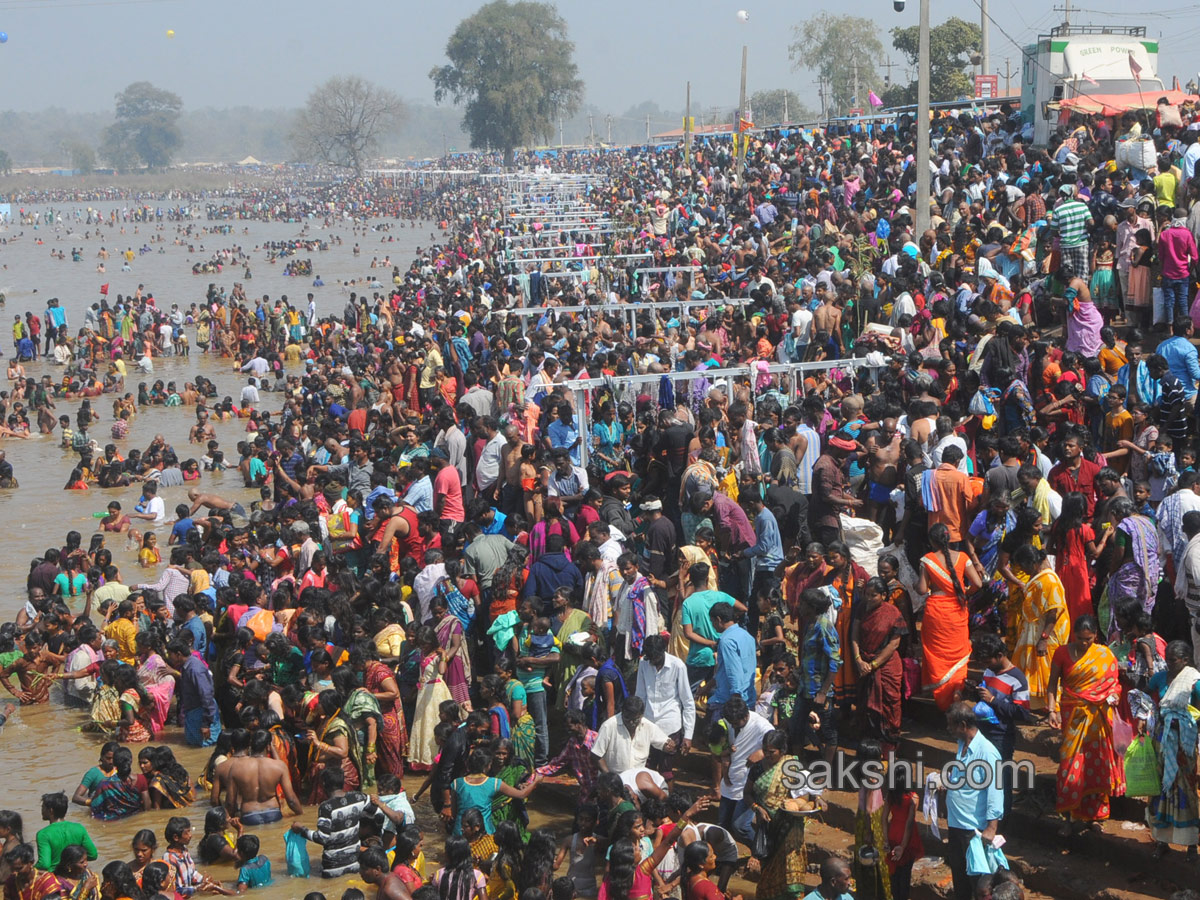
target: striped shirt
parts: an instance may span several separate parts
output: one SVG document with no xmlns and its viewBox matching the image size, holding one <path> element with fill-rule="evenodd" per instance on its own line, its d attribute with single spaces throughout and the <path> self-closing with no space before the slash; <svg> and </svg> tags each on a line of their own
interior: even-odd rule
<svg viewBox="0 0 1200 900">
<path fill-rule="evenodd" d="M 366 794 L 356 791 L 351 791 L 324 801 L 318 807 L 317 830 L 304 829 L 304 834 L 307 839 L 322 846 L 322 877 L 331 878 L 358 872 L 359 822 L 364 815 L 379 817 L 380 813 Z"/>
<path fill-rule="evenodd" d="M 1168 372 L 1159 380 L 1162 393 L 1161 397 L 1160 418 L 1161 427 L 1178 442 L 1186 438 L 1188 433 L 1188 420 L 1186 408 L 1186 390 L 1181 380 Z"/>
<path fill-rule="evenodd" d="M 1052 223 L 1057 230 L 1059 235 L 1060 245 L 1065 248 L 1081 246 L 1087 243 L 1087 226 L 1093 223 L 1093 218 L 1090 210 L 1086 204 L 1079 200 L 1072 200 L 1064 201 L 1051 212 Z"/>
<path fill-rule="evenodd" d="M 991 703 L 978 702 L 974 708 L 979 729 L 984 735 L 1000 752 L 1002 758 L 1011 759 L 1015 746 L 1018 724 L 1027 723 L 1031 720 L 1029 688 L 1027 678 L 1021 669 L 1013 666 L 1000 673 L 986 668 L 983 674 L 983 685 L 994 695 Z"/>
</svg>

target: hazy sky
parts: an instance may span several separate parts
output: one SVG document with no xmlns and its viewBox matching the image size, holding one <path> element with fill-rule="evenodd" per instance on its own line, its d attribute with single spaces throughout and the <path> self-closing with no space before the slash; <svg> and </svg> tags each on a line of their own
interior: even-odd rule
<svg viewBox="0 0 1200 900">
<path fill-rule="evenodd" d="M 5 90 L 0 107 L 32 111 L 52 105 L 82 111 L 111 109 L 114 94 L 132 81 L 145 79 L 182 95 L 186 107 L 217 106 L 297 107 L 311 87 L 333 74 L 358 74 L 389 86 L 407 98 L 432 101 L 429 67 L 444 62 L 445 41 L 459 21 L 482 5 L 476 0 L 443 0 L 415 3 L 398 0 L 19 0 L 0 0 L 0 30 L 10 35 L 0 52 Z M 589 103 L 615 115 L 646 99 L 668 109 L 682 109 L 686 80 L 693 82 L 694 113 L 736 102 L 741 44 L 750 46 L 749 90 L 790 87 L 815 108 L 818 100 L 810 71 L 793 72 L 787 51 L 794 24 L 821 8 L 869 16 L 878 22 L 887 48 L 886 28 L 917 23 L 917 1 L 910 0 L 904 13 L 893 13 L 891 0 L 849 0 L 802 5 L 775 0 L 755 6 L 752 0 L 563 0 L 558 5 L 569 26 Z M 1196 61 L 1186 52 L 1200 31 L 1179 0 L 1152 0 L 1136 14 L 1107 0 L 1086 0 L 1098 9 L 1075 14 L 1075 21 L 1145 24 L 1152 35 L 1166 34 L 1158 68 L 1186 82 Z M 992 0 L 991 14 L 1020 43 L 1061 20 L 1044 0 Z M 978 20 L 974 0 L 933 0 L 934 23 L 952 15 Z M 995 27 L 991 33 L 993 65 L 1002 75 L 1006 56 L 1018 67 L 1021 52 Z M 737 9 L 745 7 L 751 15 L 748 25 L 737 22 Z"/>
</svg>

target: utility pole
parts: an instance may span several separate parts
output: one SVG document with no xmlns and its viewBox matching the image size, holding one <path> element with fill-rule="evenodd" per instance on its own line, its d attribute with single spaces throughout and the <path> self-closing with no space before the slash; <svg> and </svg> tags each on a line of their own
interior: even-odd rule
<svg viewBox="0 0 1200 900">
<path fill-rule="evenodd" d="M 788 124 L 790 120 L 788 104 L 788 97 L 789 91 L 784 88 L 784 119 L 783 124 Z"/>
<path fill-rule="evenodd" d="M 1006 66 L 1005 71 L 1005 96 L 1010 96 L 1010 79 L 1011 75 L 1010 64 L 1010 58 L 1006 58 L 1005 61 Z"/>
<path fill-rule="evenodd" d="M 746 110 L 746 92 L 748 45 L 743 45 L 742 54 L 738 119 L 734 126 L 734 133 L 737 144 L 736 149 L 735 185 L 740 187 L 742 183 L 742 169 L 745 157 L 745 146 L 741 129 L 741 120 Z"/>
<path fill-rule="evenodd" d="M 564 145 L 563 132 L 563 118 L 560 114 L 560 119 L 559 123 L 560 127 L 560 149 L 562 149 Z"/>
<path fill-rule="evenodd" d="M 918 61 L 918 92 L 916 154 L 916 180 L 914 221 L 915 229 L 914 239 L 918 240 L 930 226 L 930 94 L 929 64 L 930 60 L 930 0 L 920 0 L 919 48 Z"/>
<path fill-rule="evenodd" d="M 646 119 L 646 142 L 649 146 L 651 136 L 650 133 L 651 129 L 650 122 L 650 116 L 651 115 L 647 114 Z"/>
<path fill-rule="evenodd" d="M 442 134 L 443 142 L 443 158 L 448 157 L 447 142 L 447 137 L 445 132 L 443 130 Z"/>
<path fill-rule="evenodd" d="M 594 146 L 595 142 L 594 129 L 594 115 L 589 113 L 589 135 L 588 142 L 589 146 Z"/>
<path fill-rule="evenodd" d="M 1066 31 L 1069 32 L 1070 26 L 1070 19 L 1071 7 L 1070 0 L 1063 0 L 1063 5 L 1052 7 L 1053 11 L 1060 11 L 1064 13 L 1064 19 L 1063 26 Z"/>
<path fill-rule="evenodd" d="M 890 58 L 890 53 L 884 62 L 879 65 L 887 70 L 887 74 L 885 77 L 885 87 L 891 87 L 891 69 L 894 67 L 899 67 L 899 63 L 893 63 Z"/>
<path fill-rule="evenodd" d="M 686 95 L 684 125 L 684 155 L 685 165 L 691 166 L 692 134 L 691 99 L 690 80 L 686 84 Z"/>
<path fill-rule="evenodd" d="M 860 106 L 858 97 L 859 83 L 858 76 L 859 68 L 857 50 L 852 57 L 853 77 L 853 86 L 852 101 L 855 107 Z"/>
<path fill-rule="evenodd" d="M 613 118 L 611 114 L 606 114 L 606 122 L 607 142 L 610 146 L 612 143 L 612 124 Z"/>
<path fill-rule="evenodd" d="M 980 28 L 981 26 L 980 62 L 981 74 L 986 75 L 992 74 L 990 62 L 990 42 L 989 38 L 990 22 L 988 8 L 989 0 L 979 0 L 981 15 Z"/>
</svg>

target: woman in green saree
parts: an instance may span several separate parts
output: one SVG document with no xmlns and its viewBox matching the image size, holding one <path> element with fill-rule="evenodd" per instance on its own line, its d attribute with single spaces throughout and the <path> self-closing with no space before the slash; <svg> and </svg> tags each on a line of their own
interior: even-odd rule
<svg viewBox="0 0 1200 900">
<path fill-rule="evenodd" d="M 763 860 L 756 895 L 759 900 L 794 900 L 806 894 L 804 880 L 807 870 L 804 817 L 795 814 L 803 807 L 812 808 L 812 802 L 806 798 L 795 798 L 785 782 L 785 767 L 798 771 L 803 767 L 798 758 L 787 754 L 787 732 L 775 730 L 764 735 L 761 774 L 751 780 L 758 828 L 767 828 L 769 851 Z"/>
<path fill-rule="evenodd" d="M 332 676 L 336 691 L 343 697 L 341 716 L 348 724 L 353 738 L 350 742 L 352 760 L 359 773 L 361 790 L 368 794 L 377 792 L 376 780 L 377 742 L 382 713 L 377 700 L 372 694 L 358 683 L 356 674 L 348 665 L 336 668 Z"/>
<path fill-rule="evenodd" d="M 518 757 L 514 752 L 512 740 L 500 739 L 495 742 L 492 757 L 491 776 L 514 788 L 519 788 L 532 774 L 528 760 Z M 524 831 L 528 823 L 528 817 L 523 800 L 514 799 L 498 792 L 492 802 L 492 813 L 493 823 L 497 825 L 501 822 L 511 821 Z"/>
<path fill-rule="evenodd" d="M 515 675 L 515 663 L 512 657 L 506 654 L 496 662 L 495 672 L 504 682 L 505 699 L 508 707 L 511 730 L 510 739 L 512 743 L 515 757 L 526 760 L 534 760 L 536 731 L 534 721 L 526 706 L 526 693 L 524 687 Z"/>
</svg>

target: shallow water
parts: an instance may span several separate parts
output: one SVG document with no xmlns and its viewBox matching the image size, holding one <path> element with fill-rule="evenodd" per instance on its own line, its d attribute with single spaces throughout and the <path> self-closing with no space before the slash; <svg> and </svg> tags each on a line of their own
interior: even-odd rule
<svg viewBox="0 0 1200 900">
<path fill-rule="evenodd" d="M 48 298 L 57 296 L 67 311 L 72 332 L 81 327 L 86 306 L 99 300 L 99 285 L 110 283 L 110 301 L 144 284 L 162 309 L 202 302 L 210 281 L 227 288 L 242 280 L 249 298 L 284 294 L 306 308 L 305 294 L 314 292 L 319 316 L 339 314 L 347 298 L 340 281 L 377 275 L 388 285 L 391 270 L 369 269 L 371 258 L 388 256 L 404 271 L 419 246 L 429 246 L 431 225 L 393 230 L 394 242 L 379 243 L 388 233 L 354 234 L 350 221 L 325 230 L 313 222 L 305 236 L 326 239 L 339 234 L 345 244 L 307 255 L 328 286 L 310 288 L 312 278 L 283 277 L 283 263 L 268 264 L 265 252 L 251 249 L 258 243 L 301 236 L 302 223 L 233 222 L 234 234 L 195 236 L 192 249 L 174 246 L 176 224 L 106 227 L 84 239 L 88 226 L 70 221 L 58 226 L 9 226 L 0 249 L 0 288 L 7 296 L 0 318 L 5 323 L 0 344 L 6 357 L 12 353 L 11 318 L 28 310 L 43 312 Z M 21 607 L 30 560 L 50 547 L 61 547 L 68 530 L 80 530 L 85 546 L 97 526 L 92 515 L 114 498 L 130 509 L 140 494 L 139 486 L 82 493 L 62 491 L 77 455 L 61 449 L 56 435 L 1 442 L 21 486 L 18 491 L 0 491 L 0 519 L 8 522 L 0 565 L 0 615 L 10 621 Z M 87 716 L 61 705 L 56 688 L 48 705 L 21 708 L 3 729 L 0 740 L 6 752 L 0 806 L 21 812 L 30 842 L 39 826 L 40 794 L 61 790 L 71 794 L 98 754 L 99 740 L 78 730 Z M 113 859 L 130 860 L 130 839 L 137 829 L 152 828 L 159 836 L 171 814 L 187 814 L 196 830 L 193 851 L 202 833 L 207 797 L 186 811 L 151 811 L 114 824 L 93 821 L 84 807 L 73 807 L 68 818 L 86 823 L 100 854 L 94 872 Z M 203 455 L 203 447 L 187 443 L 193 408 L 144 408 L 133 421 L 121 449 L 145 448 L 157 433 L 163 434 L 182 460 Z M 253 893 L 264 900 L 297 896 L 316 889 L 336 899 L 356 878 L 292 884 L 285 871 L 282 834 L 292 819 L 281 824 L 254 829 L 273 864 L 275 885 Z M 153 379 L 185 381 L 200 373 L 214 381 L 221 395 L 238 396 L 244 380 L 229 361 L 201 355 L 192 335 L 191 357 L 156 359 Z M 221 275 L 191 275 L 192 264 L 234 244 L 251 254 L 252 279 L 243 282 L 241 265 L 226 267 Z M 127 585 L 154 581 L 161 570 L 138 570 L 135 551 L 120 537 L 107 543 Z M 258 494 L 242 487 L 237 471 L 204 475 L 200 488 L 248 503 Z M 193 777 L 202 770 L 210 751 L 187 748 L 179 728 L 170 725 L 164 736 Z M 228 459 L 245 433 L 243 422 L 213 423 Z M 131 272 L 121 272 L 117 252 L 131 246 L 135 251 L 157 233 L 167 241 L 133 260 Z M 112 416 L 111 395 L 92 402 L 102 418 L 92 431 L 101 444 L 108 442 Z M 162 489 L 168 513 L 186 498 L 186 487 Z M 60 377 L 61 369 L 42 363 L 25 364 L 27 375 Z M 105 212 L 122 204 L 55 204 L 53 208 L 68 214 L 91 206 Z M 56 414 L 70 414 L 73 423 L 81 401 L 59 401 Z M 229 882 L 237 878 L 233 866 L 218 866 L 210 873 Z M 95 272 L 101 245 L 111 253 L 105 274 Z M 266 407 L 278 413 L 279 395 L 263 394 Z M 316 809 L 307 809 L 299 821 L 314 827 Z M 70 248 L 83 246 L 83 262 L 71 262 Z M 442 841 L 434 837 L 428 850 L 432 859 L 441 851 Z M 65 251 L 67 260 L 49 259 L 51 249 Z M 421 782 L 410 776 L 406 788 L 414 792 Z M 137 379 L 130 375 L 126 390 L 136 391 Z M 315 870 L 320 847 L 310 845 Z M 170 526 L 158 528 L 163 546 Z M 420 803 L 423 821 L 430 806 Z M 362 256 L 352 255 L 357 241 Z"/>
</svg>

